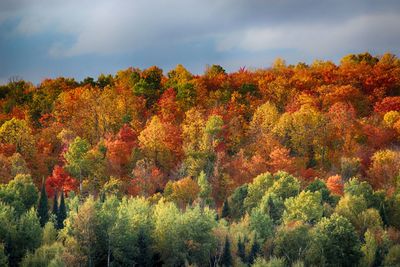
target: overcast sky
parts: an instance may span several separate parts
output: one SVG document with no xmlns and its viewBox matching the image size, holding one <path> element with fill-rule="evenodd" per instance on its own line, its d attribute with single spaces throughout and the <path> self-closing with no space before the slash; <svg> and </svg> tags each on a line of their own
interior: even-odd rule
<svg viewBox="0 0 400 267">
<path fill-rule="evenodd" d="M 315 59 L 332 60 L 336 62 L 346 54 L 369 51 L 374 54 L 389 52 L 400 55 L 400 0 L 208 0 L 34 0 L 0 0 L 0 83 L 5 83 L 13 75 L 37 83 L 48 77 L 67 76 L 80 80 L 87 76 L 97 77 L 101 73 L 112 73 L 130 66 L 145 68 L 156 64 L 166 72 L 180 63 L 194 73 L 202 73 L 207 64 L 219 64 L 229 71 L 235 71 L 242 67 L 269 67 L 276 57 L 282 57 L 289 63 L 305 62 L 310 63 Z"/>
</svg>

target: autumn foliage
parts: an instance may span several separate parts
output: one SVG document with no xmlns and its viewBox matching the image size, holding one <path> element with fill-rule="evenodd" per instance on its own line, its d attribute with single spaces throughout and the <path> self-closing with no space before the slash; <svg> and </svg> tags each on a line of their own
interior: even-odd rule
<svg viewBox="0 0 400 267">
<path fill-rule="evenodd" d="M 218 204 L 237 187 L 250 182 L 255 176 L 266 171 L 275 172 L 282 170 L 302 178 L 303 187 L 317 179 L 328 180 L 334 193 L 341 193 L 330 174 L 341 173 L 342 158 L 358 158 L 360 165 L 356 174 L 367 180 L 376 188 L 393 187 L 398 174 L 395 167 L 380 158 L 378 151 L 387 150 L 397 153 L 400 129 L 400 98 L 399 59 L 391 54 L 376 56 L 366 53 L 344 57 L 339 64 L 328 61 L 316 61 L 311 64 L 286 65 L 285 60 L 279 59 L 270 68 L 253 70 L 242 68 L 230 74 L 219 65 L 208 66 L 203 74 L 196 76 L 180 65 L 164 74 L 163 70 L 155 66 L 143 70 L 132 67 L 119 71 L 114 75 L 100 75 L 97 80 L 89 77 L 80 82 L 66 78 L 46 79 L 36 86 L 24 81 L 14 81 L 2 86 L 0 144 L 2 173 L 21 173 L 21 167 L 11 161 L 12 154 L 19 153 L 25 162 L 26 167 L 38 186 L 43 177 L 49 176 L 47 190 L 74 190 L 73 179 L 67 173 L 72 173 L 79 180 L 83 190 L 99 194 L 112 176 L 120 183 L 123 191 L 135 195 L 150 195 L 163 192 L 167 183 L 190 177 L 195 180 L 203 170 L 213 188 L 213 195 L 219 197 Z M 84 152 L 75 151 L 72 162 L 67 164 L 65 157 L 76 137 L 86 144 Z M 10 180 L 12 175 L 4 175 L 4 181 Z"/>
<path fill-rule="evenodd" d="M 70 191 L 73 191 L 77 189 L 78 185 L 77 181 L 66 172 L 63 167 L 56 165 L 53 170 L 52 175 L 47 178 L 46 181 L 46 188 L 47 194 L 52 197 L 55 193 L 59 193 L 63 192 L 67 195 Z"/>
</svg>

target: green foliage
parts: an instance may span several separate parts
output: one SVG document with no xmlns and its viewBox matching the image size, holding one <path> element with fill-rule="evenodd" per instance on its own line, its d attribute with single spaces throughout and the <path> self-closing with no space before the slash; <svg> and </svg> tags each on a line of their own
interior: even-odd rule
<svg viewBox="0 0 400 267">
<path fill-rule="evenodd" d="M 283 257 L 287 263 L 292 264 L 299 260 L 304 260 L 306 253 L 311 241 L 311 238 L 309 232 L 310 227 L 304 224 L 298 223 L 293 225 L 289 225 L 281 226 L 278 230 L 274 239 L 274 254 L 278 257 Z"/>
<path fill-rule="evenodd" d="M 230 211 L 231 211 L 228 200 L 225 200 L 223 204 L 223 205 L 221 213 L 221 218 L 226 218 L 230 217 Z"/>
<path fill-rule="evenodd" d="M 285 172 L 280 171 L 280 172 L 275 173 L 274 176 L 275 181 L 272 186 L 273 187 L 269 188 L 266 194 L 272 193 L 283 200 L 284 200 L 290 197 L 293 197 L 299 194 L 300 190 L 300 183 L 298 179 L 291 175 Z"/>
<path fill-rule="evenodd" d="M 265 173 L 259 175 L 253 179 L 253 182 L 248 185 L 247 191 L 247 195 L 244 201 L 244 205 L 248 211 L 257 206 L 261 200 L 268 188 L 272 187 L 272 186 L 274 182 L 274 177 L 269 173 Z"/>
<path fill-rule="evenodd" d="M 62 190 L 60 200 L 60 204 L 58 208 L 58 211 L 56 219 L 57 227 L 57 229 L 63 229 L 64 227 L 64 222 L 67 217 L 67 213 L 64 196 L 64 192 Z"/>
<path fill-rule="evenodd" d="M 237 187 L 229 198 L 229 202 L 231 207 L 231 215 L 232 219 L 237 220 L 244 216 L 245 212 L 244 201 L 246 199 L 248 192 L 248 186 L 249 185 L 245 184 L 243 186 Z"/>
<path fill-rule="evenodd" d="M 316 179 L 307 186 L 305 190 L 307 191 L 314 192 L 320 192 L 322 201 L 331 205 L 334 206 L 336 205 L 336 199 L 331 195 L 329 190 L 327 187 L 325 182 L 319 179 Z"/>
<path fill-rule="evenodd" d="M 15 178 L 5 185 L 4 184 L 0 185 L 0 200 L 14 207 L 17 214 L 20 215 L 24 212 L 28 210 L 32 207 L 37 205 L 38 197 L 38 192 L 36 187 L 33 183 L 32 179 L 30 175 L 22 174 L 18 174 Z"/>
<path fill-rule="evenodd" d="M 261 253 L 261 248 L 259 243 L 257 239 L 257 236 L 255 236 L 252 243 L 248 258 L 248 262 L 249 264 L 253 264 L 257 258 Z"/>
<path fill-rule="evenodd" d="M 240 236 L 239 237 L 237 244 L 237 255 L 243 263 L 246 263 L 247 259 L 246 258 L 246 253 L 245 242 L 243 241 L 242 240 Z"/>
<path fill-rule="evenodd" d="M 26 255 L 23 259 L 21 263 L 21 267 L 34 267 L 51 266 L 50 263 L 58 257 L 60 257 L 63 250 L 63 248 L 62 244 L 58 243 L 54 243 L 52 244 L 46 244 L 40 247 L 33 253 L 31 252 Z M 62 264 L 56 266 L 60 266 L 58 267 L 64 266 L 64 264 L 60 263 Z"/>
<path fill-rule="evenodd" d="M 162 199 L 155 207 L 154 214 L 155 222 L 155 228 L 153 234 L 155 241 L 157 251 L 159 251 L 164 264 L 169 265 L 182 264 L 186 261 L 200 265 L 207 264 L 210 253 L 217 243 L 212 233 L 212 229 L 216 226 L 215 213 L 207 208 L 201 210 L 199 206 L 192 208 L 188 208 L 182 215 L 173 203 L 165 203 Z"/>
<path fill-rule="evenodd" d="M 367 205 L 365 200 L 363 196 L 344 195 L 343 199 L 342 197 L 336 207 L 335 212 L 340 215 L 348 219 L 358 231 L 361 227 L 360 213 L 361 214 L 367 209 Z"/>
<path fill-rule="evenodd" d="M 333 214 L 330 218 L 323 218 L 312 231 L 312 241 L 309 251 L 308 249 L 306 260 L 308 264 L 330 266 L 353 266 L 358 264 L 361 258 L 360 243 L 354 228 L 349 220 L 337 214 Z"/>
<path fill-rule="evenodd" d="M 265 213 L 258 208 L 256 208 L 251 211 L 250 218 L 250 224 L 249 226 L 250 230 L 254 231 L 256 232 L 258 237 L 262 240 L 264 240 L 272 236 L 273 232 L 273 222 L 269 215 Z"/>
<path fill-rule="evenodd" d="M 53 222 L 52 221 L 48 221 L 45 225 L 43 229 L 43 233 L 42 242 L 43 245 L 50 245 L 56 242 L 57 240 L 58 233 Z"/>
<path fill-rule="evenodd" d="M 261 267 L 285 267 L 286 265 L 285 260 L 282 258 L 271 257 L 268 261 L 260 257 L 258 258 L 257 258 L 252 266 Z"/>
<path fill-rule="evenodd" d="M 13 247 L 12 252 L 10 256 L 10 263 L 12 262 L 16 263 L 24 256 L 27 251 L 32 251 L 39 247 L 41 243 L 42 239 L 42 231 L 38 217 L 36 212 L 33 208 L 20 216 L 17 224 L 15 240 L 13 242 Z"/>
<path fill-rule="evenodd" d="M 313 224 L 317 222 L 322 218 L 323 212 L 323 208 L 321 204 L 321 196 L 320 192 L 302 191 L 298 196 L 289 198 L 285 200 L 284 204 L 286 209 L 283 214 L 283 221 L 286 223 L 293 221 L 300 221 L 308 223 Z"/>
<path fill-rule="evenodd" d="M 40 221 L 41 226 L 43 227 L 45 225 L 49 218 L 48 207 L 48 200 L 46 191 L 45 187 L 45 183 L 43 181 L 40 194 L 38 208 L 37 210 Z"/>
<path fill-rule="evenodd" d="M 203 170 L 199 175 L 197 179 L 197 182 L 200 189 L 199 196 L 204 204 L 210 206 L 213 204 L 213 200 L 211 196 L 212 190 L 211 184 L 209 182 L 207 177 L 204 172 Z"/>
<path fill-rule="evenodd" d="M 147 100 L 146 105 L 149 107 L 156 101 L 161 94 L 161 89 L 162 70 L 157 67 L 153 66 L 143 71 L 141 75 L 140 80 L 134 85 L 133 90 L 134 94 L 139 96 L 143 96 Z"/>
<path fill-rule="evenodd" d="M 400 245 L 397 244 L 397 245 L 392 246 L 385 257 L 383 264 L 383 266 L 387 267 L 392 266 L 399 266 L 400 264 Z"/>
<path fill-rule="evenodd" d="M 8 258 L 6 254 L 5 255 L 5 251 L 4 244 L 2 243 L 0 243 L 0 266 L 4 267 L 9 266 L 8 263 Z"/>
<path fill-rule="evenodd" d="M 233 262 L 230 245 L 230 241 L 228 238 L 228 236 L 226 236 L 225 241 L 223 252 L 221 258 L 220 264 L 225 267 L 229 267 L 233 266 Z"/>
<path fill-rule="evenodd" d="M 66 165 L 65 166 L 68 171 L 75 177 L 79 178 L 80 182 L 80 190 L 82 190 L 82 185 L 81 187 L 83 177 L 88 173 L 89 163 L 87 158 L 87 154 L 90 148 L 90 144 L 86 140 L 79 137 L 76 137 L 69 146 L 68 151 L 65 153 L 64 157 L 66 161 Z"/>
</svg>

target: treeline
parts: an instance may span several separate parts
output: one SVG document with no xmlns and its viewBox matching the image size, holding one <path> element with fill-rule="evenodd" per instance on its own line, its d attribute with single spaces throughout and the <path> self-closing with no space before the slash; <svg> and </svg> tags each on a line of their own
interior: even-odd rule
<svg viewBox="0 0 400 267">
<path fill-rule="evenodd" d="M 156 66 L 145 69 L 129 68 L 112 75 L 100 75 L 96 80 L 89 77 L 80 82 L 67 78 L 47 79 L 36 85 L 16 79 L 0 87 L 0 180 L 1 217 L 0 238 L 3 246 L 1 259 L 11 265 L 42 266 L 50 263 L 54 266 L 91 266 L 212 265 L 239 266 L 243 265 L 346 266 L 391 266 L 399 264 L 400 216 L 399 172 L 400 160 L 399 140 L 400 128 L 400 60 L 393 54 L 374 56 L 367 53 L 343 57 L 339 65 L 326 61 L 316 61 L 312 64 L 287 65 L 280 58 L 268 69 L 248 70 L 244 68 L 229 74 L 219 65 L 208 66 L 203 75 L 194 75 L 180 65 L 166 74 Z"/>
<path fill-rule="evenodd" d="M 206 204 L 211 201 L 211 186 L 203 177 L 196 180 L 201 189 L 194 200 L 181 209 L 167 193 L 164 197 L 130 197 L 109 193 L 97 198 L 90 196 L 85 198 L 71 193 L 64 203 L 64 195 L 53 198 L 52 209 L 48 207 L 46 191 L 42 190 L 38 201 L 38 192 L 28 175 L 19 175 L 0 189 L 0 237 L 3 243 L 0 247 L 0 262 L 4 267 L 8 263 L 12 266 L 303 266 L 398 266 L 400 262 L 400 198 L 398 194 L 388 196 L 386 191 L 374 191 L 368 183 L 357 178 L 351 178 L 340 189 L 341 195 L 332 192 L 323 180 L 316 179 L 303 189 L 299 179 L 285 172 L 259 174 L 251 183 L 237 187 L 219 212 Z"/>
</svg>

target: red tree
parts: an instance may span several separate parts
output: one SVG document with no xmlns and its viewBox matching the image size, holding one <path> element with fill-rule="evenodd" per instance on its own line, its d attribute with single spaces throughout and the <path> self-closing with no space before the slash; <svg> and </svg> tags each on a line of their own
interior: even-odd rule
<svg viewBox="0 0 400 267">
<path fill-rule="evenodd" d="M 106 141 L 107 151 L 107 157 L 113 168 L 119 175 L 121 171 L 125 165 L 129 162 L 133 148 L 137 145 L 136 141 L 137 139 L 137 135 L 129 125 L 125 124 L 120 130 L 114 139 L 110 139 Z"/>
<path fill-rule="evenodd" d="M 65 171 L 63 167 L 56 165 L 53 170 L 52 175 L 53 176 L 49 176 L 46 180 L 46 190 L 49 197 L 52 197 L 56 191 L 59 192 L 63 191 L 67 196 L 68 192 L 76 190 L 78 186 L 78 184 L 77 180 L 72 177 Z"/>
<path fill-rule="evenodd" d="M 341 176 L 337 175 L 336 175 L 328 178 L 326 184 L 331 193 L 335 195 L 342 195 L 343 193 L 343 182 Z"/>
<path fill-rule="evenodd" d="M 375 104 L 374 109 L 377 112 L 381 113 L 385 113 L 391 111 L 400 111 L 400 97 L 398 96 L 394 97 L 387 97 L 385 98 L 381 101 Z"/>
</svg>

